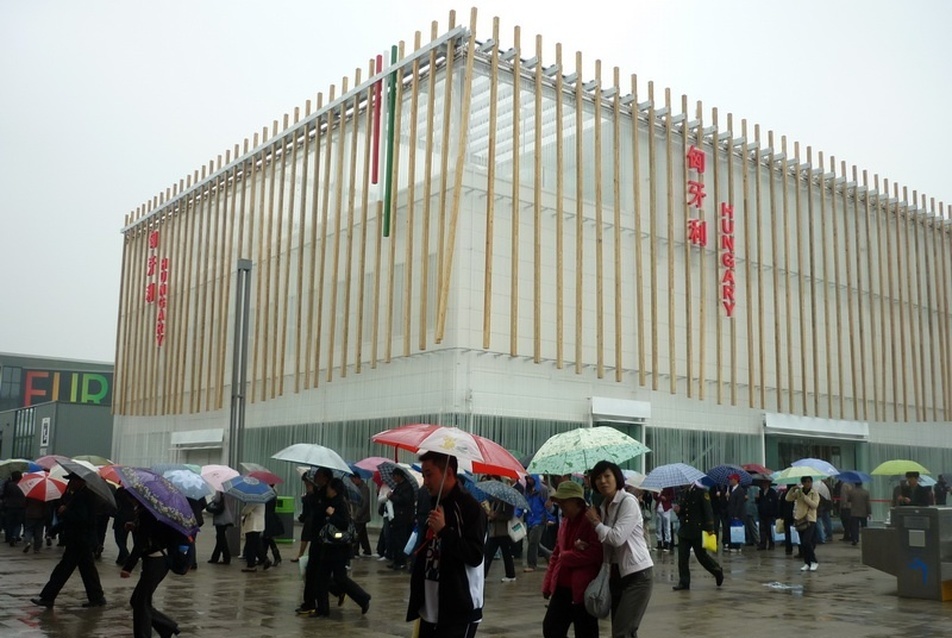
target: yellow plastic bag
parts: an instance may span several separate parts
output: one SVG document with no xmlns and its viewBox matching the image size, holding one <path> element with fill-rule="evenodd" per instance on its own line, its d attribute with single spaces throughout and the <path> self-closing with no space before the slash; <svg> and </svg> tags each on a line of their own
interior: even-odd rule
<svg viewBox="0 0 952 638">
<path fill-rule="evenodd" d="M 775 522 L 775 529 L 777 534 L 785 534 L 785 523 L 783 518 L 778 518 Z"/>
<path fill-rule="evenodd" d="M 709 532 L 703 531 L 702 534 L 702 545 L 704 549 L 710 552 L 717 553 L 717 539 L 715 535 Z"/>
</svg>

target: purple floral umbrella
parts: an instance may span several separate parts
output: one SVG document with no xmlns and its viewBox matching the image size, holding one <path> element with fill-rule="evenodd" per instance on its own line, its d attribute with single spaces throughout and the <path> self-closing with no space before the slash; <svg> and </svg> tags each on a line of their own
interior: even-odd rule
<svg viewBox="0 0 952 638">
<path fill-rule="evenodd" d="M 199 529 L 190 504 L 184 494 L 162 475 L 147 469 L 122 466 L 116 468 L 124 488 L 159 521 L 188 536 L 193 536 Z"/>
</svg>

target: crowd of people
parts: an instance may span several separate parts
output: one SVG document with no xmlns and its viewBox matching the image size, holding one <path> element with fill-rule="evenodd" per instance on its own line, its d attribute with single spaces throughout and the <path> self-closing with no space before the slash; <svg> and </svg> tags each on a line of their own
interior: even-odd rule
<svg viewBox="0 0 952 638">
<path fill-rule="evenodd" d="M 291 562 L 306 562 L 298 614 L 316 618 L 328 617 L 333 597 L 340 607 L 349 597 L 364 615 L 370 610 L 371 597 L 349 574 L 351 561 L 357 557 L 376 558 L 393 570 L 409 572 L 407 621 L 415 622 L 417 636 L 472 637 L 482 617 L 483 588 L 497 556 L 503 563 L 502 583 L 516 582 L 516 560 L 524 558 L 524 573 L 544 569 L 541 594 L 548 602 L 542 625 L 545 638 L 566 637 L 571 627 L 577 637 L 598 636 L 599 610 L 586 593 L 603 576 L 610 596 L 603 611 L 610 619 L 612 636 L 635 636 L 652 595 L 654 557 L 678 549 L 678 591 L 691 589 L 691 553 L 721 587 L 726 574 L 704 538 L 712 534 L 726 555 L 750 547 L 767 551 L 782 543 L 788 556 L 796 549 L 806 572 L 819 569 L 816 546 L 832 539 L 831 511 L 837 510 L 843 526 L 842 540 L 856 545 L 870 515 L 870 495 L 861 483 L 831 482 L 828 499 L 808 475 L 787 489 L 762 480 L 744 487 L 735 473 L 723 487 L 694 483 L 653 493 L 630 486 L 618 465 L 603 460 L 582 477 L 528 475 L 523 482 L 506 481 L 524 497 L 524 509 L 498 498 L 477 499 L 469 492 L 474 478 L 460 475 L 456 458 L 429 451 L 418 459 L 422 484 L 408 468 L 396 467 L 390 485 L 380 484 L 376 501 L 383 523 L 375 549 L 367 530 L 374 501 L 368 483 L 359 477 L 340 478 L 320 467 L 302 475 L 300 546 Z M 141 562 L 139 581 L 130 599 L 135 637 L 178 635 L 176 621 L 153 607 L 153 593 L 168 573 L 168 528 L 119 488 L 116 511 L 106 513 L 80 477 L 72 474 L 62 499 L 46 503 L 23 498 L 15 471 L 0 489 L 5 542 L 37 553 L 55 543 L 64 550 L 46 585 L 31 602 L 50 609 L 73 572 L 78 568 L 87 597 L 84 608 L 106 605 L 97 567 L 111 515 L 122 578 L 127 578 Z M 219 491 L 209 502 L 193 501 L 193 511 L 202 523 L 202 512 L 211 516 L 216 542 L 208 563 L 230 564 L 232 557 L 227 530 L 236 526 L 243 540 L 244 573 L 270 568 L 283 560 L 274 539 L 285 534 L 273 502 L 245 504 Z M 910 471 L 893 493 L 893 506 L 945 504 L 950 486 L 942 475 L 933 490 L 920 484 L 918 474 Z M 523 522 L 526 532 L 514 536 L 512 521 Z M 191 569 L 197 568 L 197 558 L 190 556 Z M 652 520 L 655 543 L 649 541 Z"/>
</svg>

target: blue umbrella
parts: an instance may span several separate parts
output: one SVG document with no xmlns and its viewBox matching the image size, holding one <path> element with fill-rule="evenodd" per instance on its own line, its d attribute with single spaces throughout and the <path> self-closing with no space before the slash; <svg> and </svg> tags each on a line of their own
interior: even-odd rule
<svg viewBox="0 0 952 638">
<path fill-rule="evenodd" d="M 150 470 L 163 476 L 167 472 L 175 470 L 182 470 L 189 471 L 200 474 L 201 470 L 201 466 L 191 464 L 177 463 L 159 463 L 151 466 Z"/>
<path fill-rule="evenodd" d="M 855 470 L 848 470 L 839 473 L 836 478 L 844 482 L 851 483 L 867 483 L 871 482 L 872 478 L 869 474 Z"/>
<path fill-rule="evenodd" d="M 520 509 L 528 509 L 529 507 L 525 497 L 515 489 L 497 480 L 485 480 L 475 484 L 476 488 L 484 494 L 491 498 L 504 502 Z"/>
<path fill-rule="evenodd" d="M 839 474 L 839 471 L 829 462 L 821 459 L 813 458 L 802 458 L 791 463 L 791 467 L 800 467 L 802 466 L 814 468 L 832 476 Z"/>
<path fill-rule="evenodd" d="M 642 484 L 642 489 L 661 489 L 686 485 L 702 480 L 706 475 L 695 467 L 682 463 L 674 463 L 657 467 L 649 473 Z"/>
<path fill-rule="evenodd" d="M 216 490 L 207 480 L 200 475 L 188 470 L 170 470 L 162 474 L 166 478 L 188 498 L 198 501 L 203 498 L 215 494 Z"/>
<path fill-rule="evenodd" d="M 276 497 L 274 490 L 265 483 L 253 477 L 247 476 L 240 476 L 223 482 L 223 492 L 230 495 L 243 502 L 250 503 L 266 503 Z"/>
<path fill-rule="evenodd" d="M 480 490 L 471 474 L 461 471 L 457 478 L 463 490 L 469 493 L 475 499 L 478 501 L 486 501 L 490 498 L 486 493 Z"/>
<path fill-rule="evenodd" d="M 707 475 L 716 485 L 727 485 L 729 481 L 729 476 L 735 474 L 739 475 L 739 483 L 743 486 L 749 486 L 752 482 L 752 478 L 750 474 L 740 466 L 732 464 L 722 464 L 708 470 Z"/>
<path fill-rule="evenodd" d="M 347 463 L 353 473 L 363 479 L 367 479 L 373 477 L 373 472 L 369 470 L 360 467 L 355 464 L 357 463 Z"/>
<path fill-rule="evenodd" d="M 116 471 L 126 491 L 160 521 L 187 536 L 193 536 L 198 530 L 197 522 L 187 498 L 168 479 L 148 469 L 125 466 L 116 466 Z"/>
</svg>

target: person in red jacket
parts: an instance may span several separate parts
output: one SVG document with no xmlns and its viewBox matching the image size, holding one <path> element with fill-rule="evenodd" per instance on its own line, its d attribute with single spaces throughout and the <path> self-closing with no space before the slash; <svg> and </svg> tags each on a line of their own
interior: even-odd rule
<svg viewBox="0 0 952 638">
<path fill-rule="evenodd" d="M 603 559 L 602 547 L 594 527 L 584 515 L 587 507 L 582 486 L 568 480 L 561 482 L 551 499 L 562 511 L 562 522 L 558 531 L 557 542 L 550 558 L 542 590 L 544 598 L 549 601 L 543 624 L 543 638 L 564 638 L 573 624 L 576 638 L 599 638 L 598 619 L 588 613 L 583 600 L 586 588 L 598 573 Z"/>
</svg>

